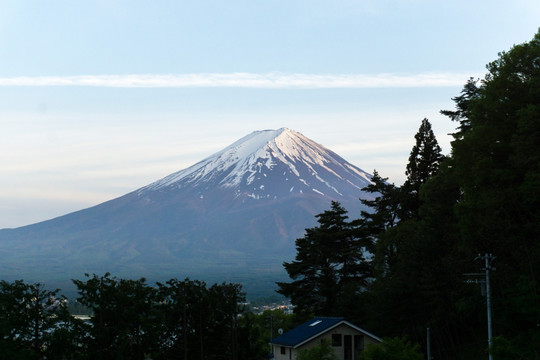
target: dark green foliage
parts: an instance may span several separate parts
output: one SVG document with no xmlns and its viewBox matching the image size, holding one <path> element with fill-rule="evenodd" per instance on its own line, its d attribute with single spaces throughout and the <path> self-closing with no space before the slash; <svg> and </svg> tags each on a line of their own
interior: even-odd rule
<svg viewBox="0 0 540 360">
<path fill-rule="evenodd" d="M 436 175 L 443 157 L 441 153 L 441 149 L 432 130 L 430 122 L 426 119 L 423 119 L 420 127 L 415 136 L 416 142 L 411 151 L 405 173 L 407 178 L 401 189 L 402 197 L 402 210 L 400 213 L 400 219 L 403 220 L 420 218 L 418 212 L 421 206 L 420 191 L 420 187 L 424 184 L 431 178 Z"/>
<path fill-rule="evenodd" d="M 446 110 L 440 110 L 441 114 L 449 117 L 453 121 L 459 122 L 458 131 L 453 134 L 454 138 L 461 139 L 465 133 L 471 130 L 471 124 L 469 119 L 470 107 L 471 102 L 478 98 L 480 93 L 478 85 L 477 86 L 479 80 L 475 80 L 474 78 L 470 78 L 465 85 L 460 95 L 452 98 L 456 105 L 456 110 L 452 111 Z"/>
<path fill-rule="evenodd" d="M 395 240 L 388 236 L 385 241 L 382 238 L 384 234 L 399 223 L 402 210 L 402 203 L 401 199 L 402 195 L 400 188 L 387 182 L 388 178 L 382 178 L 375 169 L 371 184 L 361 190 L 375 195 L 375 199 L 371 200 L 360 200 L 364 205 L 369 207 L 372 211 L 362 211 L 360 219 L 355 222 L 358 226 L 358 231 L 365 237 L 369 238 L 374 245 L 370 249 L 372 253 L 378 254 L 372 262 L 373 271 L 376 276 L 387 273 L 390 269 L 396 257 L 399 244 Z"/>
<path fill-rule="evenodd" d="M 92 310 L 94 315 L 91 319 L 92 326 L 88 327 L 87 354 L 93 359 L 144 359 L 145 355 L 152 352 L 155 347 L 157 337 L 155 320 L 156 314 L 154 306 L 155 300 L 155 290 L 146 284 L 145 279 L 135 280 L 116 279 L 107 273 L 103 276 L 94 275 L 85 281 L 73 280 L 79 291 L 78 301 Z"/>
<path fill-rule="evenodd" d="M 49 335 L 49 341 L 46 350 L 46 356 L 50 359 L 87 359 L 85 343 L 90 332 L 90 328 L 89 324 L 72 316 L 69 312 L 67 307 L 63 307 L 57 315 L 59 320 L 54 330 Z"/>
<path fill-rule="evenodd" d="M 319 226 L 314 228 L 307 229 L 304 237 L 296 240 L 297 253 L 295 261 L 283 264 L 293 282 L 289 283 L 278 282 L 279 293 L 291 298 L 291 302 L 296 306 L 296 312 L 312 315 L 330 316 L 344 313 L 347 309 L 341 307 L 339 302 L 342 297 L 355 297 L 366 285 L 371 273 L 370 267 L 364 256 L 364 251 L 371 247 L 370 239 L 363 237 L 358 237 L 358 232 L 348 220 L 347 212 L 338 202 L 332 202 L 331 209 L 316 216 Z"/>
<path fill-rule="evenodd" d="M 415 137 L 416 143 L 411 151 L 406 171 L 407 179 L 401 188 L 390 184 L 375 171 L 370 185 L 362 190 L 378 195 L 374 200 L 361 200 L 363 204 L 371 208 L 372 212 L 365 211 L 361 213 L 362 219 L 357 221 L 363 225 L 362 229 L 376 242 L 373 266 L 379 278 L 391 276 L 391 273 L 397 274 L 395 266 L 399 258 L 404 259 L 411 254 L 407 254 L 400 248 L 405 247 L 414 242 L 410 239 L 416 235 L 418 224 L 410 223 L 405 225 L 406 221 L 419 220 L 419 213 L 421 205 L 420 189 L 428 180 L 436 175 L 443 157 L 439 146 L 428 120 L 424 118 Z M 394 229 L 397 225 L 398 229 Z"/>
<path fill-rule="evenodd" d="M 246 344 L 244 339 L 239 340 L 239 333 L 244 334 L 246 330 L 238 325 L 238 319 L 243 307 L 244 295 L 239 284 L 215 284 L 209 287 L 203 282 L 186 280 L 180 281 L 173 279 L 156 287 L 147 286 L 145 279 L 134 280 L 118 279 L 108 274 L 87 276 L 86 280 L 74 280 L 79 292 L 78 301 L 93 313 L 89 323 L 75 318 L 68 312 L 65 299 L 57 301 L 55 296 L 58 291 L 46 291 L 41 284 L 25 284 L 21 279 L 12 283 L 0 281 L 0 357 L 12 359 L 81 359 L 182 359 L 238 359 L 240 354 L 247 355 L 240 351 L 240 343 L 244 349 Z"/>
<path fill-rule="evenodd" d="M 296 359 L 299 360 L 338 360 L 338 358 L 335 354 L 334 350 L 329 342 L 323 340 L 319 345 L 312 347 L 308 349 L 304 349 L 299 351 Z"/>
<path fill-rule="evenodd" d="M 375 239 L 386 230 L 396 225 L 399 221 L 399 217 L 402 210 L 401 196 L 400 189 L 393 184 L 387 182 L 388 178 L 381 177 L 375 169 L 370 184 L 362 190 L 375 196 L 375 199 L 371 200 L 361 199 L 362 204 L 370 208 L 372 211 L 361 211 L 361 220 L 365 229 L 366 233 Z"/>
<path fill-rule="evenodd" d="M 270 348 L 269 343 L 271 339 L 278 336 L 278 329 L 282 329 L 285 332 L 298 325 L 294 315 L 290 314 L 286 314 L 281 310 L 266 310 L 261 314 L 245 313 L 239 320 L 239 359 L 263 359 L 267 358 L 270 352 Z M 272 328 L 272 336 L 270 331 Z"/>
<path fill-rule="evenodd" d="M 492 293 L 495 334 L 503 334 L 507 338 L 494 345 L 493 350 L 503 358 L 539 358 L 534 344 L 538 343 L 540 316 L 540 299 L 538 286 L 540 255 L 540 138 L 540 33 L 529 43 L 516 46 L 488 65 L 489 75 L 481 82 L 470 79 L 459 97 L 454 98 L 457 110 L 442 112 L 460 123 L 454 138 L 451 157 L 443 161 L 432 161 L 439 168 L 433 172 L 425 171 L 421 178 L 411 176 L 420 168 L 414 160 L 420 153 L 413 148 L 407 170 L 408 180 L 390 196 L 390 185 L 378 183 L 381 196 L 371 203 L 374 214 L 364 217 L 369 220 L 380 218 L 392 219 L 389 226 L 378 228 L 374 265 L 377 275 L 367 292 L 371 326 L 383 335 L 400 336 L 403 332 L 422 344 L 426 328 L 431 327 L 434 356 L 438 358 L 476 358 L 486 351 L 486 318 L 485 299 L 480 296 L 477 285 L 464 284 L 464 273 L 478 272 L 483 265 L 473 261 L 477 254 L 488 252 L 496 255 L 496 271 L 492 273 Z M 397 219 L 388 216 L 390 207 L 398 213 Z M 437 146 L 432 146 L 433 154 L 438 153 Z M 393 207 L 379 206 L 383 201 Z"/>
<path fill-rule="evenodd" d="M 521 333 L 511 341 L 502 336 L 497 336 L 492 339 L 492 344 L 490 348 L 490 352 L 495 360 L 519 360 L 540 359 L 540 349 L 536 345 L 540 343 L 540 331 L 533 331 L 529 330 L 529 331 Z"/>
<path fill-rule="evenodd" d="M 454 208 L 460 196 L 460 190 L 451 165 L 451 159 L 447 159 L 440 166 L 437 174 L 424 183 L 420 189 L 421 206 L 418 212 L 420 219 L 403 221 L 380 235 L 377 241 L 374 262 L 377 272 L 376 279 L 369 288 L 370 327 L 375 333 L 391 336 L 400 336 L 404 333 L 408 334 L 413 341 L 424 344 L 426 327 L 432 328 L 433 353 L 438 358 L 443 358 L 465 346 L 464 342 L 469 341 L 470 332 L 475 333 L 474 327 L 464 325 L 477 324 L 477 328 L 483 327 L 477 320 L 479 313 L 484 315 L 481 300 L 475 306 L 459 309 L 457 304 L 464 296 L 468 296 L 477 289 L 463 283 L 463 273 L 477 270 L 471 269 L 472 259 L 463 253 L 460 246 L 460 238 Z"/>
<path fill-rule="evenodd" d="M 269 318 L 264 317 L 251 313 L 246 313 L 239 321 L 239 328 L 238 332 L 239 344 L 239 359 L 264 359 L 269 355 L 270 351 L 269 347 L 270 335 L 270 324 Z"/>
<path fill-rule="evenodd" d="M 197 281 L 172 279 L 164 284 L 158 283 L 158 287 L 159 309 L 161 314 L 159 323 L 161 327 L 159 343 L 165 358 L 173 358 L 178 357 L 183 359 L 196 358 L 204 354 L 204 345 L 203 341 L 206 335 L 203 323 L 206 324 L 208 315 L 206 306 L 208 295 L 208 290 L 205 283 Z"/>
<path fill-rule="evenodd" d="M 493 276 L 493 282 L 495 325 L 498 333 L 503 334 L 512 342 L 514 334 L 538 331 L 540 312 L 536 304 L 540 303 L 538 280 L 540 276 L 540 225 L 540 147 L 540 46 L 540 31 L 531 42 L 515 46 L 510 51 L 501 53 L 498 59 L 488 65 L 488 74 L 478 90 L 478 94 L 470 103 L 468 117 L 472 129 L 453 143 L 453 155 L 455 168 L 463 194 L 457 207 L 458 223 L 465 250 L 470 254 L 489 252 L 497 256 L 495 263 L 497 270 Z"/>
<path fill-rule="evenodd" d="M 487 350 L 485 298 L 481 297 L 478 285 L 465 283 L 465 273 L 479 272 L 483 265 L 473 262 L 478 253 L 492 253 L 497 256 L 494 262 L 496 269 L 491 275 L 494 334 L 505 336 L 496 338 L 491 350 L 499 358 L 539 359 L 538 349 L 540 316 L 539 270 L 540 258 L 540 116 L 540 31 L 531 42 L 513 47 L 510 51 L 501 53 L 499 59 L 488 65 L 489 74 L 481 81 L 469 79 L 460 96 L 454 98 L 457 110 L 441 112 L 459 123 L 452 145 L 452 153 L 444 159 L 427 119 L 422 121 L 406 170 L 407 180 L 401 188 L 389 183 L 375 171 L 370 185 L 363 190 L 374 194 L 374 199 L 361 201 L 372 210 L 362 212 L 360 219 L 351 222 L 355 237 L 375 242 L 371 264 L 375 280 L 370 282 L 361 296 L 344 295 L 327 303 L 335 309 L 334 315 L 344 315 L 347 307 L 363 307 L 361 319 L 367 328 L 383 336 L 401 336 L 405 333 L 424 348 L 426 327 L 431 329 L 431 341 L 434 357 L 442 359 L 474 359 L 485 355 Z M 316 277 L 317 271 L 305 273 L 288 286 L 306 293 L 285 291 L 301 309 L 323 312 L 329 310 L 315 304 L 323 297 L 312 297 L 327 285 Z M 298 240 L 298 256 L 295 262 L 284 265 L 294 280 L 304 265 L 317 258 L 312 250 L 317 238 L 317 227 L 306 232 L 305 238 Z M 386 353 L 380 348 L 372 355 L 390 359 L 399 351 L 395 349 Z M 337 239 L 339 233 L 328 233 L 330 237 Z M 348 306 L 339 305 L 348 300 Z"/>
<path fill-rule="evenodd" d="M 406 169 L 407 180 L 405 182 L 407 189 L 418 192 L 421 186 L 429 179 L 436 174 L 440 163 L 443 158 L 441 154 L 441 149 L 432 130 L 431 125 L 428 119 L 423 119 L 420 128 L 415 136 L 416 144 L 413 146 Z"/>
<path fill-rule="evenodd" d="M 74 280 L 79 290 L 79 302 L 93 310 L 92 325 L 88 330 L 89 334 L 86 353 L 91 359 L 143 359 L 149 356 L 156 359 L 238 359 L 238 333 L 237 319 L 241 310 L 240 303 L 245 300 L 239 284 L 215 284 L 208 288 L 204 282 L 172 279 L 164 284 L 158 283 L 156 288 L 146 285 L 145 279 L 135 280 L 117 279 L 106 274 L 100 277 L 94 275 L 86 281 Z"/>
<path fill-rule="evenodd" d="M 399 338 L 392 338 L 390 339 L 384 339 L 380 344 L 367 344 L 365 350 L 361 353 L 360 360 L 424 360 L 424 355 L 420 352 L 418 344 L 412 344 L 406 340 Z"/>
<path fill-rule="evenodd" d="M 17 280 L 12 283 L 0 280 L 0 353 L 10 354 L 10 358 L 35 359 L 42 357 L 50 341 L 49 334 L 55 327 L 58 321 L 57 315 L 65 307 L 65 301 L 55 298 L 59 290 L 50 291 L 45 290 L 43 284 L 26 284 L 21 280 Z"/>
</svg>

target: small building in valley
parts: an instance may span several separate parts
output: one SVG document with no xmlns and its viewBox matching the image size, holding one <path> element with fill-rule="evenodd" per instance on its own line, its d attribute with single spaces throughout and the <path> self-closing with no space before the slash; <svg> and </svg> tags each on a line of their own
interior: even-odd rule
<svg viewBox="0 0 540 360">
<path fill-rule="evenodd" d="M 365 345 L 369 343 L 378 343 L 382 340 L 374 335 L 339 317 L 317 317 L 279 336 L 271 341 L 272 352 L 275 360 L 295 360 L 299 351 L 319 345 L 323 341 L 327 341 L 332 347 L 338 359 L 343 360 L 351 360 L 358 359 L 359 353 L 363 350 Z"/>
</svg>

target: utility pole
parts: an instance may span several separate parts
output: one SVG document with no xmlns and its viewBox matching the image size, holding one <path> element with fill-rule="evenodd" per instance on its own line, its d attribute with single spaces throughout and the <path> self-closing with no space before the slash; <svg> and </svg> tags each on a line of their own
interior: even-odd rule
<svg viewBox="0 0 540 360">
<path fill-rule="evenodd" d="M 496 258 L 491 254 L 486 253 L 485 255 L 478 255 L 476 259 L 484 260 L 485 266 L 483 270 L 485 271 L 486 298 L 487 314 L 488 338 L 488 345 L 491 349 L 492 341 L 492 322 L 491 305 L 490 282 L 490 270 L 495 270 L 495 268 L 491 266 L 491 262 Z M 489 351 L 489 360 L 492 360 L 492 355 Z"/>
<path fill-rule="evenodd" d="M 427 331 L 427 360 L 432 360 L 431 351 L 431 342 L 430 329 L 428 326 Z"/>
<path fill-rule="evenodd" d="M 273 314 L 270 314 L 270 352 L 272 356 L 273 354 L 273 343 L 272 345 L 273 337 Z"/>
</svg>

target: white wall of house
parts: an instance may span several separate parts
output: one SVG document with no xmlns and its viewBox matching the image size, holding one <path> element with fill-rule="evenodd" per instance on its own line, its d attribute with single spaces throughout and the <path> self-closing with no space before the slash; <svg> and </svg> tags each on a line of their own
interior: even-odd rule
<svg viewBox="0 0 540 360">
<path fill-rule="evenodd" d="M 273 349 L 274 359 L 277 360 L 286 360 L 293 359 L 292 354 L 292 352 L 295 352 L 295 350 L 289 347 L 280 346 L 280 345 L 273 344 Z M 296 352 L 293 357 L 296 358 Z"/>
</svg>

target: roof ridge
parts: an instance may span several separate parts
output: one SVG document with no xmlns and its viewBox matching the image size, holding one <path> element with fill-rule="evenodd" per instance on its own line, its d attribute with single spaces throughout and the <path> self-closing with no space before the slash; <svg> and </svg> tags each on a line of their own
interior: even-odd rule
<svg viewBox="0 0 540 360">
<path fill-rule="evenodd" d="M 316 318 L 329 319 L 344 319 L 344 317 L 338 316 L 315 316 L 314 319 Z"/>
</svg>

